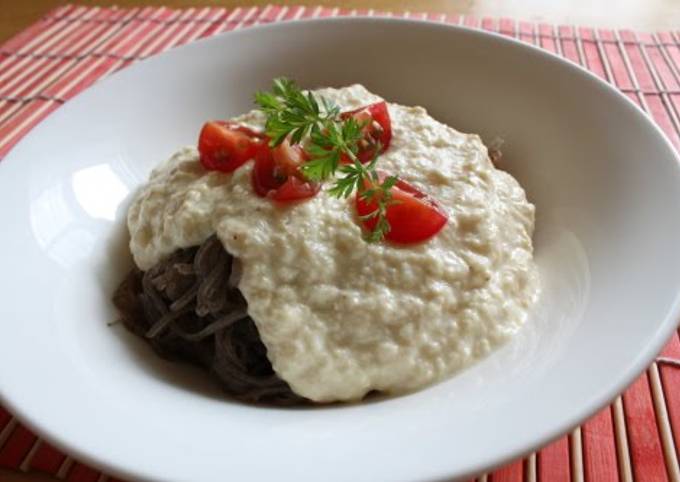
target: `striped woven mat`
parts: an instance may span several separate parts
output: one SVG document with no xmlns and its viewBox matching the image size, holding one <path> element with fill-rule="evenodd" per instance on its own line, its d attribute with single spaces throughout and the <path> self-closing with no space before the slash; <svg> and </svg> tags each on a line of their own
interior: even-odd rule
<svg viewBox="0 0 680 482">
<path fill-rule="evenodd" d="M 680 149 L 680 32 L 637 33 L 625 30 L 601 30 L 579 27 L 542 24 L 505 19 L 403 12 L 397 13 L 318 7 L 282 7 L 272 5 L 260 8 L 193 8 L 178 10 L 160 7 L 127 9 L 68 6 L 57 8 L 0 47 L 0 159 L 35 125 L 69 99 L 99 79 L 136 61 L 196 39 L 252 25 L 310 17 L 349 15 L 403 16 L 464 25 L 499 32 L 542 47 L 581 64 L 618 88 L 647 112 L 662 128 L 676 147 Z M 638 380 L 611 404 L 574 431 L 526 458 L 478 478 L 479 482 L 653 481 L 680 481 L 678 450 L 680 446 L 680 340 L 676 332 L 658 358 Z M 72 459 L 32 433 L 0 406 L 0 467 L 26 471 L 39 471 L 74 482 L 91 482 L 114 479 Z"/>
</svg>

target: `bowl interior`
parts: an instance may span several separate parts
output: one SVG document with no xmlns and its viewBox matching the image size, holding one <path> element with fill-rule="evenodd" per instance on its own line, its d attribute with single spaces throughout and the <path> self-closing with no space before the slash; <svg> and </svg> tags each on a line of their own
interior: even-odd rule
<svg viewBox="0 0 680 482">
<path fill-rule="evenodd" d="M 34 130 L 0 165 L 0 219 L 8 228 L 0 243 L 6 262 L 0 278 L 5 300 L 0 306 L 0 386 L 4 400 L 32 426 L 73 453 L 126 477 L 219 480 L 227 473 L 238 479 L 296 479 L 300 477 L 329 480 L 426 479 L 467 476 L 520 454 L 570 428 L 612 398 L 644 368 L 674 327 L 680 284 L 680 221 L 669 208 L 680 201 L 680 174 L 675 154 L 658 130 L 636 107 L 592 76 L 545 53 L 493 35 L 418 22 L 359 19 L 338 19 L 261 27 L 199 42 L 127 69 L 75 99 Z M 194 143 L 203 120 L 233 116 L 252 108 L 252 93 L 283 74 L 310 88 L 361 83 L 392 102 L 425 106 L 434 117 L 462 131 L 479 133 L 487 143 L 502 137 L 506 168 L 517 177 L 537 207 L 536 256 L 543 282 L 543 294 L 526 327 L 516 338 L 485 360 L 448 381 L 410 395 L 363 404 L 299 410 L 251 407 L 229 402 L 196 370 L 157 360 L 145 346 L 118 326 L 108 298 L 130 264 L 124 220 L 130 197 L 157 164 L 182 145 Z"/>
</svg>

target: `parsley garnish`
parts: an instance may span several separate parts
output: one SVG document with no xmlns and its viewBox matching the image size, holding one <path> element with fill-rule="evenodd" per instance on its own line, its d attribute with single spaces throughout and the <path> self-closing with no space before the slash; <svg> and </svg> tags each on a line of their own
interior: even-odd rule
<svg viewBox="0 0 680 482">
<path fill-rule="evenodd" d="M 390 176 L 381 181 L 376 169 L 377 157 L 381 150 L 380 145 L 376 146 L 374 158 L 366 165 L 361 164 L 356 156 L 359 143 L 363 138 L 364 124 L 351 117 L 342 120 L 339 107 L 321 96 L 317 97 L 311 92 L 304 93 L 291 79 L 278 78 L 273 81 L 272 91 L 268 92 L 258 92 L 255 96 L 255 102 L 266 115 L 265 131 L 273 148 L 288 138 L 291 144 L 305 143 L 305 150 L 311 159 L 299 168 L 308 180 L 320 182 L 327 180 L 339 172 L 343 175 L 336 179 L 327 192 L 336 198 L 349 198 L 356 190 L 364 201 L 377 203 L 376 209 L 367 215 L 360 217 L 364 220 L 377 218 L 375 228 L 365 237 L 370 242 L 382 241 L 391 228 L 386 216 L 388 206 L 396 202 L 392 199 L 391 189 L 399 179 L 395 176 Z M 340 165 L 341 155 L 347 156 L 353 163 Z"/>
</svg>

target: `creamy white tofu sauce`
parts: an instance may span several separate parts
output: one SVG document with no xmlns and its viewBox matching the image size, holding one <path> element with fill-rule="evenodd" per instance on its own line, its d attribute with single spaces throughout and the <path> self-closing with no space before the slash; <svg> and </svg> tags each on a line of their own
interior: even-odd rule
<svg viewBox="0 0 680 482">
<path fill-rule="evenodd" d="M 146 270 L 177 249 L 197 245 L 216 232 L 226 249 L 242 263 L 241 289 L 276 373 L 298 394 L 315 401 L 356 400 L 372 390 L 394 393 L 411 391 L 447 377 L 484 356 L 515 333 L 524 322 L 540 287 L 531 252 L 535 209 L 514 177 L 493 167 L 478 135 L 463 134 L 431 118 L 423 108 L 389 104 L 393 133 L 391 148 L 379 158 L 379 169 L 395 174 L 435 198 L 450 219 L 440 233 L 424 243 L 405 246 L 364 242 L 352 201 L 333 198 L 323 192 L 306 202 L 281 206 L 255 195 L 251 186 L 252 161 L 230 174 L 203 170 L 195 147 L 183 148 L 156 169 L 129 209 L 128 224 L 131 235 L 131 250 L 138 268 Z M 317 90 L 347 110 L 381 100 L 358 84 L 342 89 Z M 255 111 L 235 120 L 261 130 L 265 118 Z"/>
</svg>

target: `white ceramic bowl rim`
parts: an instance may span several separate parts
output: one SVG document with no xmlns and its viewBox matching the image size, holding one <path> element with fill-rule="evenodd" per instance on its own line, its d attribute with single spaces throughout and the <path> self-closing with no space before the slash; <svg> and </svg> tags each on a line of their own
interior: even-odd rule
<svg viewBox="0 0 680 482">
<path fill-rule="evenodd" d="M 204 39 L 129 67 L 92 87 L 52 115 L 40 125 L 31 131 L 7 157 L 3 164 L 13 164 L 18 162 L 22 149 L 50 129 L 54 128 L 71 109 L 72 105 L 84 105 L 95 95 L 107 89 L 112 81 L 118 82 L 122 77 L 133 75 L 140 69 L 147 69 L 160 64 L 179 50 L 199 52 L 204 45 L 223 42 L 226 36 L 235 44 L 243 37 L 253 36 L 268 30 L 289 31 L 320 23 L 332 25 L 351 25 L 357 23 L 370 23 L 379 28 L 397 23 L 419 28 L 457 30 L 474 37 L 494 37 L 497 42 L 516 45 L 536 57 L 541 57 L 551 64 L 562 66 L 565 60 L 549 52 L 497 34 L 456 26 L 435 24 L 419 20 L 368 18 L 309 19 L 270 25 L 260 25 L 212 38 Z M 646 346 L 624 370 L 624 374 L 613 378 L 609 384 L 603 385 L 580 406 L 566 415 L 557 423 L 537 430 L 511 450 L 504 448 L 496 450 L 490 445 L 490 461 L 494 464 L 501 464 L 540 446 L 570 430 L 612 400 L 646 368 L 673 332 L 680 317 L 680 292 L 672 302 L 672 308 L 662 322 L 658 324 L 655 332 Z M 110 462 L 101 450 L 95 452 L 68 435 L 54 430 L 54 425 L 47 423 L 25 408 L 22 398 L 17 396 L 3 384 L 0 400 L 23 423 L 55 445 L 84 462 L 92 464 L 112 473 L 135 479 L 148 477 L 150 472 L 137 472 L 136 468 Z M 658 142 L 663 143 L 669 151 L 675 152 L 659 127 L 651 122 L 639 108 L 625 96 L 579 65 L 569 62 L 571 66 L 589 78 L 598 90 L 604 94 L 615 95 L 639 116 L 644 118 L 658 136 Z M 428 472 L 430 480 L 446 479 L 453 473 L 460 476 L 473 475 L 488 468 L 488 463 L 475 461 L 461 472 L 459 461 L 452 460 L 450 464 L 444 464 L 438 468 L 436 473 Z M 0 169 L 0 177 L 6 172 L 2 165 Z"/>
</svg>

